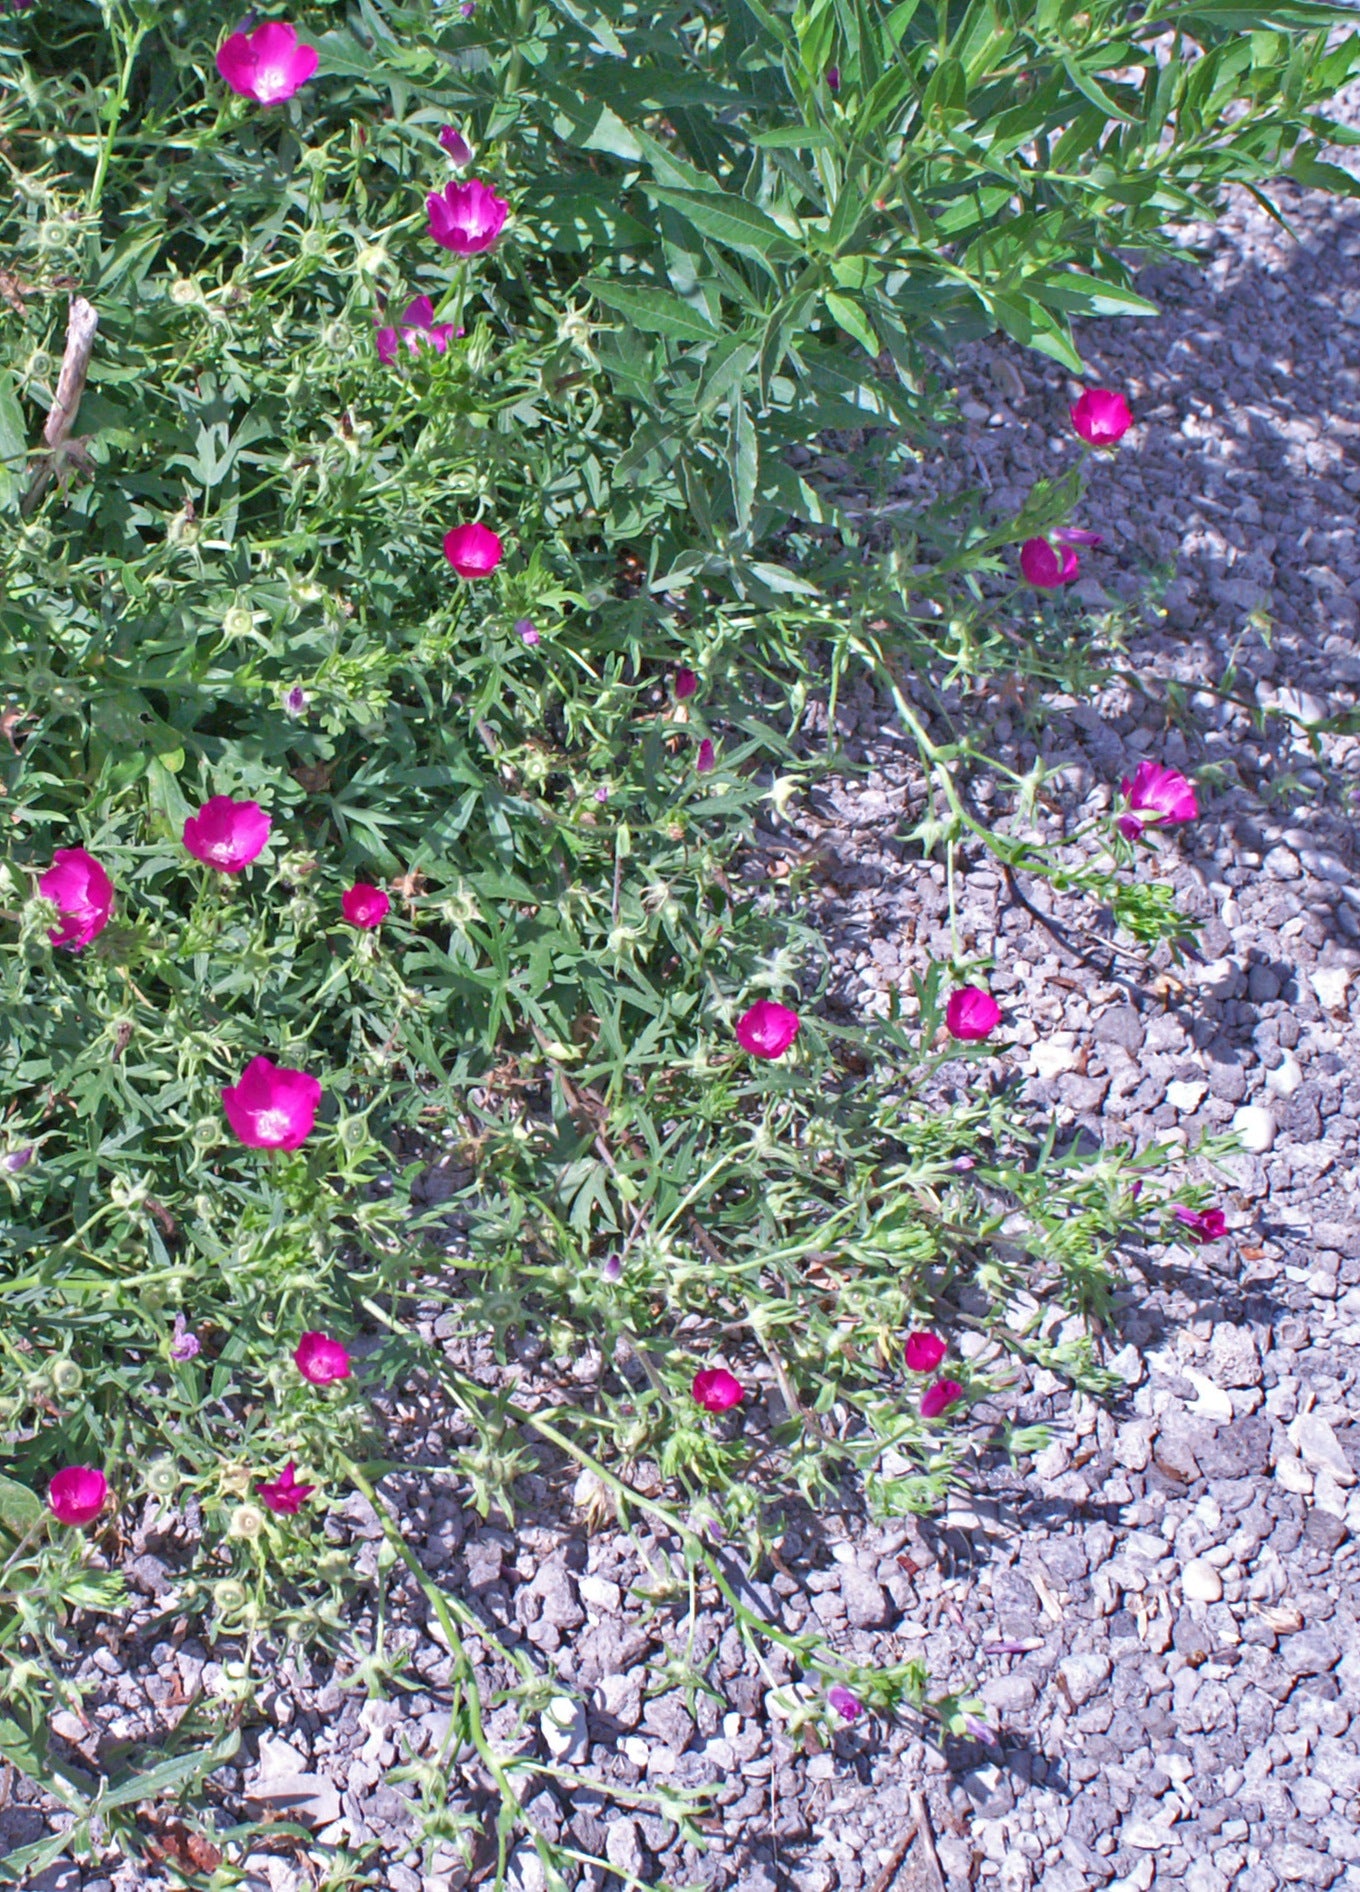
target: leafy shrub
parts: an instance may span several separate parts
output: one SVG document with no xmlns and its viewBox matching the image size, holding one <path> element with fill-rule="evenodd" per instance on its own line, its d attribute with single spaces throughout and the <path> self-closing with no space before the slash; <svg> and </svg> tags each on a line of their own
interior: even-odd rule
<svg viewBox="0 0 1360 1892">
<path fill-rule="evenodd" d="M 188 1588 L 221 1632 L 339 1625 L 311 1546 L 320 1506 L 386 1469 L 360 1399 L 309 1387 L 289 1358 L 303 1330 L 387 1332 L 364 1366 L 371 1389 L 426 1375 L 458 1402 L 476 1432 L 459 1468 L 476 1501 L 510 1509 L 531 1454 L 500 1403 L 414 1337 L 411 1306 L 444 1300 L 460 1331 L 634 1363 L 523 1427 L 588 1468 L 617 1508 L 649 1508 L 724 1585 L 749 1633 L 779 1634 L 813 1675 L 841 1673 L 830 1652 L 755 1622 L 713 1554 L 712 1524 L 759 1552 L 783 1493 L 817 1501 L 861 1484 L 890 1512 L 938 1504 L 977 1441 L 1008 1441 L 996 1395 L 1016 1355 L 1103 1385 L 1084 1323 L 1105 1314 L 1142 1164 L 1042 1146 L 943 1027 L 944 968 L 871 1030 L 817 1017 L 828 953 L 797 905 L 742 881 L 742 845 L 761 806 L 778 815 L 819 761 L 800 734 L 808 703 L 863 665 L 890 686 L 945 798 L 918 838 L 954 848 L 970 834 L 1028 872 L 1072 873 L 972 818 L 957 785 L 979 758 L 931 721 L 940 688 L 978 689 L 1002 669 L 1071 684 L 1090 661 L 1075 612 L 1011 587 L 1012 545 L 1058 526 L 1078 487 L 1037 490 L 1018 521 L 951 506 L 894 526 L 872 514 L 906 460 L 944 450 L 949 350 L 998 328 L 1079 372 L 1070 317 L 1145 312 L 1130 271 L 1233 180 L 1331 182 L 1317 107 L 1356 63 L 1328 8 L 1013 4 L 530 5 L 309 7 L 296 20 L 320 61 L 306 89 L 268 108 L 228 91 L 216 72 L 217 8 L 57 0 L 0 22 L 8 212 L 0 444 L 7 472 L 0 639 L 5 684 L 0 1057 L 5 1484 L 8 1710 L 0 1750 L 38 1772 L 47 1637 L 73 1608 L 117 1607 L 117 1582 L 32 1504 L 59 1465 L 103 1466 L 121 1502 L 196 1500 L 203 1532 Z M 318 1125 L 296 1150 L 242 1148 L 220 1100 L 256 1057 L 320 1080 Z M 111 876 L 113 918 L 79 951 L 48 943 L 55 912 L 34 890 L 57 850 L 80 846 Z M 258 803 L 272 822 L 265 850 L 237 876 L 192 859 L 184 824 L 213 795 Z M 75 432 L 43 461 L 28 456 L 55 398 L 69 291 L 82 293 L 100 323 Z M 513 207 L 495 246 L 461 257 L 432 240 L 425 200 L 467 173 Z M 901 1364 L 904 1333 L 925 1324 L 949 1336 L 957 1403 L 926 1419 Z M 691 1375 L 719 1355 L 768 1392 L 766 1420 L 711 1421 L 690 1398 Z M 1086 880 L 1147 940 L 1178 929 L 1123 851 Z M 462 1172 L 463 1246 L 412 1208 L 411 1185 L 436 1150 Z M 733 1023 L 762 996 L 800 1010 L 798 1040 L 778 1062 L 743 1055 Z M 839 434 L 869 503 L 852 514 L 789 451 Z M 485 577 L 456 577 L 446 535 L 481 524 L 505 552 Z M 266 1517 L 253 1493 L 291 1462 L 317 1493 L 297 1516 Z M 913 1668 L 848 1678 L 876 1706 L 924 1700 L 929 1680 Z M 355 883 L 386 888 L 392 906 L 376 928 L 349 923 L 341 897 Z M 462 1668 L 459 1728 L 486 1753 L 471 1665 Z M 628 1483 L 646 1462 L 668 1481 L 664 1503 Z M 457 1607 L 416 1571 L 455 1646 Z"/>
</svg>

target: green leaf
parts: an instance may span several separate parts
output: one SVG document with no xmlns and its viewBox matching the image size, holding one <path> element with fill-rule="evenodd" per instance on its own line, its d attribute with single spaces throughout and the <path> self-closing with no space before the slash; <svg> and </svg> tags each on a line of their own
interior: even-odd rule
<svg viewBox="0 0 1360 1892">
<path fill-rule="evenodd" d="M 625 317 L 637 329 L 682 341 L 713 341 L 721 333 L 697 307 L 660 288 L 636 288 L 588 277 L 583 286 L 591 291 L 598 300 Z"/>
<path fill-rule="evenodd" d="M 761 209 L 732 193 L 683 192 L 644 182 L 643 187 L 647 194 L 679 211 L 690 224 L 703 235 L 742 255 L 766 262 L 793 259 L 798 253 L 798 247 L 792 238 Z"/>
<path fill-rule="evenodd" d="M 27 465 L 27 439 L 23 414 L 15 393 L 13 378 L 8 370 L 0 371 L 0 510 L 7 510 L 18 502 L 20 484 Z"/>
<path fill-rule="evenodd" d="M 871 358 L 876 360 L 881 351 L 881 344 L 859 305 L 848 297 L 827 289 L 822 293 L 825 306 L 838 326 L 861 346 Z"/>
<path fill-rule="evenodd" d="M 0 1523 L 17 1538 L 23 1537 L 42 1524 L 46 1514 L 42 1501 L 30 1488 L 0 1473 Z"/>
</svg>

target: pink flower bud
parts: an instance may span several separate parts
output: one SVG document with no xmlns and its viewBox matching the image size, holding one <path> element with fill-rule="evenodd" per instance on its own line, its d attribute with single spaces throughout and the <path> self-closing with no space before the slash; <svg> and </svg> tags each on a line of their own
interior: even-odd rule
<svg viewBox="0 0 1360 1892">
<path fill-rule="evenodd" d="M 715 750 L 713 742 L 708 738 L 703 738 L 700 743 L 697 754 L 695 767 L 698 774 L 705 774 L 711 772 L 715 765 Z"/>
<path fill-rule="evenodd" d="M 103 1472 L 93 1467 L 71 1466 L 58 1471 L 49 1483 L 47 1501 L 50 1509 L 58 1521 L 69 1526 L 83 1526 L 93 1521 L 103 1509 L 108 1496 L 108 1484 Z"/>
<path fill-rule="evenodd" d="M 452 125 L 444 125 L 439 134 L 439 142 L 456 168 L 461 169 L 472 161 L 472 150 L 466 138 Z"/>
<path fill-rule="evenodd" d="M 480 180 L 470 179 L 462 183 L 450 182 L 441 193 L 428 195 L 429 234 L 440 245 L 459 255 L 471 255 L 486 251 L 494 245 L 507 219 L 509 205 Z"/>
<path fill-rule="evenodd" d="M 352 925 L 365 931 L 378 928 L 390 910 L 391 903 L 388 894 L 380 888 L 367 883 L 355 883 L 341 895 L 341 906 L 344 919 Z"/>
<path fill-rule="evenodd" d="M 1078 577 L 1079 561 L 1076 552 L 1065 546 L 1061 554 L 1044 538 L 1033 538 L 1024 542 L 1021 549 L 1020 562 L 1022 573 L 1027 582 L 1039 588 L 1052 589 L 1071 583 Z"/>
<path fill-rule="evenodd" d="M 904 1348 L 906 1365 L 912 1372 L 931 1373 L 938 1367 L 947 1350 L 946 1343 L 942 1338 L 928 1332 L 918 1331 L 908 1335 Z"/>
<path fill-rule="evenodd" d="M 830 1707 L 847 1722 L 853 1722 L 862 1716 L 865 1711 L 863 1702 L 844 1685 L 833 1685 L 827 1692 L 827 1700 Z"/>
<path fill-rule="evenodd" d="M 937 1417 L 962 1397 L 963 1389 L 960 1383 L 952 1380 L 940 1380 L 932 1384 L 922 1395 L 919 1409 L 923 1418 L 930 1419 Z"/>
<path fill-rule="evenodd" d="M 800 1028 L 800 1020 L 794 1012 L 776 1003 L 763 999 L 757 1001 L 744 1013 L 735 1026 L 735 1035 L 742 1048 L 751 1055 L 764 1059 L 775 1059 L 781 1056 L 793 1042 Z"/>
<path fill-rule="evenodd" d="M 305 1500 L 313 1494 L 317 1487 L 309 1484 L 299 1484 L 295 1478 L 295 1462 L 290 1460 L 280 1478 L 273 1482 L 257 1482 L 256 1489 L 266 1507 L 277 1514 L 290 1515 L 296 1514 Z"/>
<path fill-rule="evenodd" d="M 985 1039 L 1000 1024 L 1001 1014 L 998 1004 L 988 993 L 977 987 L 967 986 L 954 992 L 949 999 L 946 1009 L 946 1026 L 951 1036 L 958 1040 L 969 1041 Z"/>
<path fill-rule="evenodd" d="M 238 801 L 226 796 L 214 796 L 185 821 L 182 842 L 193 858 L 223 873 L 238 873 L 258 857 L 270 836 L 271 820 L 254 800 Z"/>
<path fill-rule="evenodd" d="M 63 917 L 60 926 L 49 930 L 48 937 L 53 945 L 78 950 L 95 938 L 108 923 L 113 901 L 113 886 L 103 867 L 83 848 L 55 850 L 53 864 L 40 878 L 38 884 L 40 894 L 57 905 Z"/>
<path fill-rule="evenodd" d="M 283 696 L 283 706 L 285 714 L 292 720 L 299 720 L 306 712 L 309 700 L 307 693 L 300 685 L 293 685 Z"/>
<path fill-rule="evenodd" d="M 1125 399 L 1120 393 L 1105 389 L 1087 389 L 1070 408 L 1070 418 L 1074 429 L 1083 441 L 1094 447 L 1103 447 L 1115 444 L 1131 426 L 1133 417 Z"/>
<path fill-rule="evenodd" d="M 321 1332 L 309 1331 L 302 1335 L 292 1357 L 302 1377 L 314 1385 L 323 1386 L 348 1377 L 351 1371 L 350 1355 L 344 1345 Z"/>
<path fill-rule="evenodd" d="M 234 92 L 265 106 L 290 99 L 314 73 L 319 62 L 316 48 L 298 42 L 294 26 L 278 21 L 261 25 L 248 35 L 240 32 L 231 35 L 219 49 L 216 64 L 222 78 Z"/>
<path fill-rule="evenodd" d="M 444 540 L 445 557 L 458 575 L 469 580 L 487 576 L 498 566 L 503 554 L 502 542 L 497 534 L 479 523 L 459 525 L 450 530 Z"/>
<path fill-rule="evenodd" d="M 697 675 L 692 669 L 685 667 L 678 667 L 674 674 L 674 693 L 677 700 L 685 700 L 696 692 L 698 685 Z"/>
<path fill-rule="evenodd" d="M 741 1403 L 745 1396 L 744 1390 L 738 1380 L 723 1368 L 699 1370 L 694 1376 L 692 1384 L 692 1397 L 706 1412 L 720 1414 Z"/>
<path fill-rule="evenodd" d="M 265 1057 L 259 1055 L 249 1063 L 236 1086 L 222 1088 L 221 1096 L 228 1123 L 242 1143 L 251 1148 L 297 1149 L 312 1131 L 322 1091 L 319 1081 L 298 1070 L 276 1066 Z"/>
<path fill-rule="evenodd" d="M 28 1167 L 37 1154 L 36 1146 L 28 1145 L 8 1150 L 0 1159 L 0 1167 L 10 1174 L 18 1174 Z"/>
<path fill-rule="evenodd" d="M 1128 811 L 1117 818 L 1116 824 L 1127 839 L 1137 840 L 1146 826 L 1180 824 L 1196 819 L 1199 812 L 1193 785 L 1181 773 L 1145 759 L 1138 767 L 1133 777 L 1121 780 L 1121 792 L 1126 799 Z"/>
<path fill-rule="evenodd" d="M 535 646 L 541 642 L 541 635 L 530 619 L 522 618 L 516 621 L 513 628 L 527 646 Z"/>
<path fill-rule="evenodd" d="M 1196 1212 L 1177 1204 L 1172 1212 L 1175 1219 L 1184 1226 L 1190 1239 L 1200 1244 L 1223 1239 L 1227 1233 L 1226 1217 L 1222 1209 L 1215 1206 L 1203 1211 Z"/>
</svg>

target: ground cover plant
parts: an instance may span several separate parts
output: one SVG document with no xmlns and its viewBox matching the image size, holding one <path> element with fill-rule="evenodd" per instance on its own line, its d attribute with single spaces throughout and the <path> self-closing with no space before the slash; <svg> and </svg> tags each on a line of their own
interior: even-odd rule
<svg viewBox="0 0 1360 1892">
<path fill-rule="evenodd" d="M 1006 1362 L 1019 1355 L 1103 1388 L 1095 1345 L 1127 1234 L 1184 1226 L 1208 1239 L 1216 1214 L 1124 1150 L 1085 1155 L 1036 1138 L 986 1064 L 1006 1027 L 979 966 L 942 965 L 882 1023 L 853 1028 L 818 1014 L 828 957 L 790 884 L 757 893 L 741 873 L 744 838 L 826 763 L 802 736 L 808 705 L 865 665 L 889 688 L 938 790 L 916 839 L 958 864 L 969 844 L 1094 896 L 1143 945 L 1185 934 L 1156 874 L 1166 829 L 1195 816 L 1194 786 L 1152 760 L 1121 788 L 1103 865 L 1079 873 L 1026 838 L 1027 779 L 1012 827 L 981 818 L 967 706 L 1003 677 L 1080 691 L 1100 653 L 1066 591 L 1096 520 L 1070 526 L 1080 482 L 1038 488 L 1019 519 L 989 519 L 971 499 L 907 520 L 884 503 L 905 461 L 949 452 L 948 349 L 998 328 L 1080 372 L 1068 318 L 1144 311 L 1131 271 L 1232 181 L 1332 183 L 1322 105 L 1356 63 L 1326 7 L 798 6 L 328 6 L 226 21 L 214 7 L 43 3 L 0 20 L 6 174 L 0 414 L 3 492 L 0 1179 L 5 1184 L 0 1752 L 135 1848 L 138 1802 L 199 1781 L 229 1750 L 231 1727 L 153 1768 L 131 1754 L 93 1810 L 43 1735 L 72 1612 L 119 1608 L 118 1523 L 151 1501 L 199 1519 L 180 1595 L 248 1665 L 272 1636 L 336 1638 L 364 1580 L 325 1555 L 320 1520 L 349 1491 L 376 1498 L 391 1556 L 413 1568 L 455 1657 L 450 1745 L 483 1771 L 499 1884 L 541 1754 L 488 1737 L 467 1637 L 487 1628 L 414 1562 L 381 1492 L 390 1457 L 365 1395 L 421 1381 L 456 1405 L 470 1432 L 450 1487 L 512 1519 L 540 1447 L 590 1475 L 601 1508 L 665 1525 L 679 1566 L 721 1589 L 753 1642 L 780 1641 L 814 1685 L 810 1717 L 910 1709 L 957 1729 L 976 1713 L 912 1665 L 847 1672 L 827 1647 L 759 1620 L 734 1574 L 768 1545 L 785 1495 L 816 1505 L 852 1489 L 887 1514 L 936 1505 L 989 1445 L 1028 1450 L 1005 1422 Z M 602 1367 L 549 1412 L 507 1403 L 418 1341 L 410 1314 L 440 1301 L 465 1332 Z M 790 450 L 836 437 L 868 501 L 846 510 Z M 1089 390 L 1071 420 L 1092 451 L 1115 451 L 1129 415 L 1118 390 Z M 411 1195 L 432 1154 L 458 1172 L 459 1237 Z M 537 1834 L 543 1868 L 568 1883 L 579 1863 Z M 517 1698 L 533 1727 L 543 1678 L 526 1672 Z"/>
</svg>

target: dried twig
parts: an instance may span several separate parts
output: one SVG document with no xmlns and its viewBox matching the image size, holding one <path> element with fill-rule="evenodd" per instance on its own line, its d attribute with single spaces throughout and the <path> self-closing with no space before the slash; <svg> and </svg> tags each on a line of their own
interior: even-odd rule
<svg viewBox="0 0 1360 1892">
<path fill-rule="evenodd" d="M 910 1810 L 926 1861 L 933 1876 L 931 1883 L 931 1892 L 946 1892 L 946 1880 L 935 1847 L 926 1800 L 923 1792 L 917 1791 L 911 1795 Z"/>
<path fill-rule="evenodd" d="M 38 450 L 38 464 L 27 492 L 21 501 L 21 515 L 26 518 L 36 509 L 49 482 L 63 460 L 79 458 L 75 444 L 68 441 L 78 413 L 98 325 L 98 316 L 92 304 L 76 294 L 70 300 L 65 348 L 54 399 L 43 430 L 47 453 Z"/>
<path fill-rule="evenodd" d="M 889 1892 L 910 1849 L 917 1833 L 917 1825 L 913 1822 L 908 1827 L 894 1849 L 891 1857 L 873 1883 L 870 1892 Z"/>
</svg>

